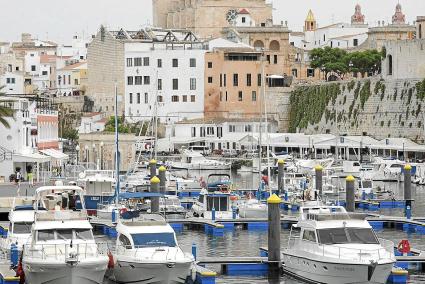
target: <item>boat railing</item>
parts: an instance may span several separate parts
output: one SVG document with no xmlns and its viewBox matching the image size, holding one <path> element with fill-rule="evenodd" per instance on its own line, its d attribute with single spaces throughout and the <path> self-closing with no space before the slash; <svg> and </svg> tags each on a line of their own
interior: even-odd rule
<svg viewBox="0 0 425 284">
<path fill-rule="evenodd" d="M 304 219 L 309 220 L 319 221 L 338 220 L 344 220 L 348 219 L 353 220 L 364 220 L 368 215 L 363 213 L 359 213 L 339 212 L 327 212 L 325 213 L 304 213 L 303 215 Z"/>
<path fill-rule="evenodd" d="M 345 247 L 341 245 L 334 244 L 332 245 L 324 244 L 320 244 L 313 242 L 306 241 L 302 241 L 299 239 L 290 239 L 288 245 L 289 243 L 289 248 L 302 247 L 302 250 L 308 252 L 312 254 L 319 255 L 326 257 L 334 258 L 342 260 L 349 260 L 370 263 L 371 259 L 376 260 L 374 261 L 389 259 L 394 259 L 394 243 L 390 241 L 382 239 L 379 239 L 379 244 L 382 248 L 374 249 L 362 249 L 350 247 Z"/>
<path fill-rule="evenodd" d="M 23 251 L 24 257 L 34 258 L 46 260 L 47 259 L 65 260 L 65 261 L 73 259 L 75 260 L 91 258 L 96 257 L 100 255 L 107 255 L 109 251 L 108 243 L 94 243 L 60 244 L 31 244 L 24 246 Z"/>
<path fill-rule="evenodd" d="M 112 170 L 85 170 L 84 173 L 86 178 L 89 177 L 101 176 L 105 177 L 114 178 L 115 176 L 115 172 Z"/>
<path fill-rule="evenodd" d="M 35 216 L 35 220 L 40 221 L 56 221 L 75 220 L 87 220 L 88 218 L 87 212 L 84 210 L 80 211 L 64 210 L 52 210 L 48 211 L 42 211 L 36 212 Z"/>
<path fill-rule="evenodd" d="M 162 252 L 166 252 L 166 259 L 169 259 L 170 253 L 174 252 L 174 257 L 176 258 L 179 251 L 178 249 L 173 250 L 169 250 L 172 248 L 176 248 L 177 246 L 173 247 L 163 246 L 154 247 L 150 246 L 139 246 L 125 245 L 121 244 L 116 246 L 116 251 L 118 255 L 125 255 L 129 256 L 131 255 L 135 258 L 136 258 L 141 255 L 143 255 L 144 259 L 147 255 L 147 254 L 145 249 L 150 248 L 156 248 L 152 252 L 149 258 L 153 258 L 157 253 Z"/>
</svg>

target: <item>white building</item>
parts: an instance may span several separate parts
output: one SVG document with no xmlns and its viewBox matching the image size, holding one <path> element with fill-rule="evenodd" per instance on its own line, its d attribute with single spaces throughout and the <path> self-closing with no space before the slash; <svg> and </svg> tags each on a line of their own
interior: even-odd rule
<svg viewBox="0 0 425 284">
<path fill-rule="evenodd" d="M 80 95 L 81 90 L 82 86 L 82 80 L 87 80 L 87 62 L 82 61 L 73 64 L 67 65 L 60 69 L 56 70 L 56 79 L 57 93 L 56 91 L 57 96 L 65 96 Z"/>
<path fill-rule="evenodd" d="M 348 49 L 356 47 L 360 45 L 367 40 L 368 25 L 364 23 L 364 16 L 361 12 L 361 8 L 358 4 L 356 7 L 355 13 L 352 17 L 351 24 L 347 23 L 337 23 L 322 27 L 318 27 L 316 20 L 311 10 L 309 12 L 305 21 L 304 31 L 291 33 L 289 41 L 294 46 L 302 49 L 309 50 L 316 48 L 331 47 L 335 48 Z"/>
<path fill-rule="evenodd" d="M 58 126 L 58 112 L 49 101 L 31 98 L 17 97 L 5 97 L 0 97 L 0 102 L 3 106 L 7 106 L 13 110 L 13 116 L 5 118 L 11 127 L 8 128 L 0 124 L 0 156 L 0 178 L 4 180 L 8 180 L 9 176 L 15 172 L 16 168 L 20 168 L 21 173 L 25 176 L 28 168 L 31 167 L 37 180 L 40 180 L 44 172 L 48 172 L 52 166 L 60 166 L 67 156 L 59 151 Z"/>
<path fill-rule="evenodd" d="M 150 38 L 139 40 L 133 39 L 125 43 L 125 114 L 127 119 L 132 122 L 150 119 L 156 113 L 161 122 L 169 122 L 202 117 L 204 109 L 204 55 L 206 51 L 204 45 L 189 31 L 154 30 L 144 31 Z"/>
<path fill-rule="evenodd" d="M 4 74 L 0 75 L 0 87 L 4 87 L 1 91 L 7 94 L 24 94 L 24 77 L 21 72 L 5 72 Z"/>
<path fill-rule="evenodd" d="M 105 129 L 105 125 L 107 121 L 107 118 L 105 118 L 103 113 L 97 112 L 93 112 L 89 113 L 84 113 L 81 118 L 81 123 L 79 128 L 78 129 L 78 133 L 81 134 L 86 134 L 96 132 L 101 132 Z"/>
<path fill-rule="evenodd" d="M 87 60 L 87 49 L 89 42 L 90 44 L 90 39 L 88 39 L 75 35 L 75 37 L 74 35 L 70 44 L 63 45 L 59 45 L 57 48 L 57 55 L 63 57 L 63 56 L 68 57 L 69 57 L 74 60 Z"/>
</svg>

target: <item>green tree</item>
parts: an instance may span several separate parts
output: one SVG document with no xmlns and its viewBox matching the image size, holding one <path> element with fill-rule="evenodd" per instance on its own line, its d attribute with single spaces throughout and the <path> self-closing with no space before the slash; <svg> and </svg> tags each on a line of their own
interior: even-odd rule
<svg viewBox="0 0 425 284">
<path fill-rule="evenodd" d="M 124 122 L 124 118 L 122 117 L 118 117 L 118 132 L 121 133 L 131 133 L 131 128 L 127 125 Z M 113 116 L 111 116 L 108 121 L 105 125 L 105 132 L 115 132 L 115 117 Z"/>
<path fill-rule="evenodd" d="M 346 51 L 338 48 L 325 47 L 323 48 L 316 48 L 310 51 L 311 67 L 316 69 L 320 69 L 324 74 L 327 81 L 329 73 L 333 73 L 337 74 L 341 79 L 348 70 L 348 65 L 346 61 L 345 62 L 347 53 Z"/>
<path fill-rule="evenodd" d="M 351 72 L 360 72 L 363 76 L 366 74 L 370 74 L 375 75 L 381 73 L 381 65 L 382 57 L 383 53 L 376 50 L 367 50 L 363 51 L 359 51 L 346 54 L 346 57 L 345 61 L 348 62 L 349 70 Z"/>
<path fill-rule="evenodd" d="M 78 135 L 78 131 L 76 129 L 72 128 L 64 128 L 62 134 L 62 138 L 67 139 L 73 141 L 77 141 L 79 137 Z"/>
<path fill-rule="evenodd" d="M 0 124 L 7 128 L 10 128 L 10 125 L 6 118 L 7 117 L 12 117 L 13 113 L 13 110 L 7 105 L 8 103 L 8 101 L 2 101 L 2 103 L 0 105 Z M 3 87 L 2 85 L 0 88 L 0 97 L 7 95 L 2 91 Z"/>
</svg>

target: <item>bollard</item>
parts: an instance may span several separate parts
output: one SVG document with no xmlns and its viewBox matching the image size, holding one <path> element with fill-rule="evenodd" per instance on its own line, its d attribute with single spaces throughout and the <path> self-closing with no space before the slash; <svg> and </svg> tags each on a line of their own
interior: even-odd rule
<svg viewBox="0 0 425 284">
<path fill-rule="evenodd" d="M 216 211 L 215 213 L 215 209 L 213 206 L 212 211 L 212 221 L 215 221 L 216 217 L 215 215 Z"/>
<path fill-rule="evenodd" d="M 192 246 L 192 254 L 196 262 L 197 256 L 197 247 L 195 243 L 193 243 Z"/>
<path fill-rule="evenodd" d="M 19 257 L 19 252 L 17 247 L 16 244 L 12 243 L 11 245 L 10 252 L 10 258 L 12 266 L 15 267 L 18 265 Z"/>
<path fill-rule="evenodd" d="M 321 198 L 322 197 L 323 183 L 323 168 L 321 165 L 317 165 L 315 168 L 315 176 L 316 188 L 316 192 L 317 192 L 319 197 Z"/>
<path fill-rule="evenodd" d="M 288 191 L 285 190 L 284 195 L 284 200 L 287 201 L 288 201 Z"/>
<path fill-rule="evenodd" d="M 406 208 L 406 217 L 407 219 L 411 219 L 411 206 L 407 205 Z"/>
<path fill-rule="evenodd" d="M 351 175 L 350 175 L 346 177 L 346 210 L 349 212 L 354 212 L 355 210 L 355 199 L 354 184 L 355 178 Z"/>
<path fill-rule="evenodd" d="M 156 169 L 157 161 L 155 159 L 151 159 L 153 160 L 150 160 L 149 164 L 150 174 L 150 178 L 152 178 L 157 175 L 156 173 Z"/>
<path fill-rule="evenodd" d="M 363 189 L 361 197 L 362 200 L 366 200 L 366 193 Z"/>
<path fill-rule="evenodd" d="M 158 177 L 154 176 L 155 177 L 151 178 L 150 183 L 151 183 L 150 190 L 151 193 L 159 193 L 159 185 L 160 181 Z M 151 197 L 151 213 L 159 213 L 159 197 Z"/>
<path fill-rule="evenodd" d="M 407 206 L 412 207 L 411 185 L 411 172 L 412 168 L 410 164 L 406 164 L 404 168 L 404 196 L 406 209 L 405 210 L 406 216 L 407 214 Z"/>
<path fill-rule="evenodd" d="M 112 216 L 111 217 L 113 225 L 114 224 L 118 223 L 117 222 L 116 217 L 116 209 L 113 209 L 112 212 Z"/>
<path fill-rule="evenodd" d="M 160 166 L 162 167 L 159 167 L 159 176 L 160 182 L 159 187 L 159 191 L 161 194 L 165 194 L 166 192 L 166 168 L 164 166 Z"/>
<path fill-rule="evenodd" d="M 269 278 L 274 279 L 279 278 L 280 272 L 281 251 L 280 250 L 280 235 L 281 231 L 280 214 L 280 207 L 281 199 L 274 193 L 272 196 L 267 199 L 268 209 L 268 252 L 269 274 Z"/>
<path fill-rule="evenodd" d="M 232 219 L 236 219 L 237 217 L 237 207 L 236 206 L 232 206 Z"/>
<path fill-rule="evenodd" d="M 280 159 L 278 161 L 278 195 L 280 195 L 284 190 L 284 160 Z"/>
</svg>

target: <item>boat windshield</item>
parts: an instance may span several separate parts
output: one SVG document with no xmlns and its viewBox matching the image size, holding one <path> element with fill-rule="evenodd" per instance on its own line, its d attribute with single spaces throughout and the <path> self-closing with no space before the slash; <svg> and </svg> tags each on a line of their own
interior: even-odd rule
<svg viewBox="0 0 425 284">
<path fill-rule="evenodd" d="M 131 234 L 134 244 L 135 247 L 159 247 L 163 246 L 164 247 L 175 247 L 176 245 L 175 239 L 173 233 L 144 233 L 142 234 Z"/>
<path fill-rule="evenodd" d="M 76 229 L 75 232 L 75 239 L 84 240 L 93 240 L 93 236 L 92 231 L 91 229 Z"/>
<path fill-rule="evenodd" d="M 57 230 L 38 230 L 37 237 L 38 241 L 60 240 L 72 240 L 70 239 L 79 240 L 93 240 L 93 235 L 91 229 L 59 229 Z"/>
<path fill-rule="evenodd" d="M 362 181 L 362 188 L 372 188 L 372 181 L 368 180 L 364 180 L 366 181 Z"/>
<path fill-rule="evenodd" d="M 31 233 L 32 222 L 22 222 L 18 223 L 14 223 L 13 226 L 13 233 L 16 234 L 27 234 Z"/>
<path fill-rule="evenodd" d="M 212 207 L 213 208 L 217 211 L 227 211 L 228 209 L 228 197 L 226 196 L 207 196 L 207 211 L 212 211 Z"/>
<path fill-rule="evenodd" d="M 319 242 L 321 244 L 380 244 L 373 232 L 370 228 L 332 228 L 330 229 L 321 229 L 317 230 Z"/>
</svg>

